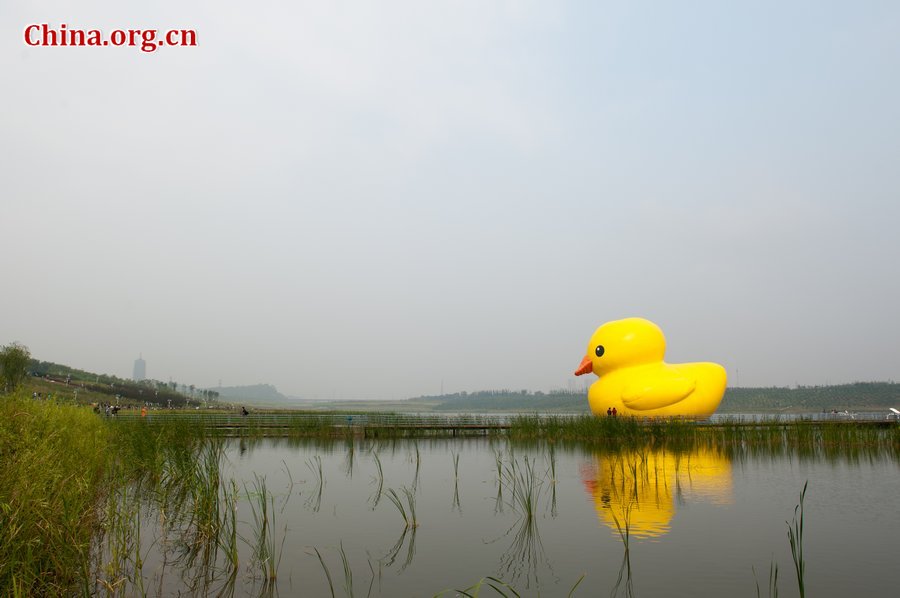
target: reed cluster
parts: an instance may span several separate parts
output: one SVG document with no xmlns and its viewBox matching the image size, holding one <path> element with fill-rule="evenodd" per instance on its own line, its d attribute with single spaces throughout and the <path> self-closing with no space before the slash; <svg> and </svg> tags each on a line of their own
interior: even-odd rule
<svg viewBox="0 0 900 598">
<path fill-rule="evenodd" d="M 202 428 L 177 420 L 151 427 L 138 420 L 111 425 L 88 407 L 53 401 L 36 401 L 20 393 L 4 396 L 0 404 L 0 595 L 50 595 L 120 593 L 126 584 L 140 595 L 143 585 L 141 538 L 142 509 L 151 500 L 171 530 L 177 527 L 180 554 L 187 564 L 201 569 L 213 559 L 221 521 L 219 464 L 222 452 L 221 443 L 210 440 Z"/>
<path fill-rule="evenodd" d="M 105 488 L 104 480 L 110 470 L 111 432 L 89 409 L 46 402 L 36 403 L 20 394 L 3 397 L 0 401 L 0 592 L 16 595 L 61 595 L 85 578 L 83 573 L 89 565 L 91 541 L 99 515 L 95 508 Z"/>
<path fill-rule="evenodd" d="M 532 441 L 571 442 L 607 448 L 663 448 L 675 450 L 691 450 L 699 447 L 751 453 L 780 454 L 788 452 L 825 458 L 885 454 L 900 458 L 900 427 L 895 424 L 875 425 L 871 422 L 815 422 L 803 420 L 776 422 L 747 423 L 735 421 L 712 424 L 681 418 L 647 419 L 628 417 L 598 417 L 590 415 L 575 417 L 543 417 L 523 415 L 513 418 L 508 434 L 510 439 L 516 441 Z"/>
</svg>

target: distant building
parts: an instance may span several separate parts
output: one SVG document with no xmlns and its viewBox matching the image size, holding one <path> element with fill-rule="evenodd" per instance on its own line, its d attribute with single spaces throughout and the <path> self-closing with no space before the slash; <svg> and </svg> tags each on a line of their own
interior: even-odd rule
<svg viewBox="0 0 900 598">
<path fill-rule="evenodd" d="M 142 355 L 134 362 L 133 375 L 133 381 L 141 381 L 146 379 L 146 362 L 142 359 Z"/>
</svg>

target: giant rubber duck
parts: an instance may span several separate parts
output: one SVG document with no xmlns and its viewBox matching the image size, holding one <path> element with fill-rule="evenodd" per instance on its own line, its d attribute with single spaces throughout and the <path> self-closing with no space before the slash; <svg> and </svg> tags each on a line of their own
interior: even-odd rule
<svg viewBox="0 0 900 598">
<path fill-rule="evenodd" d="M 588 399 L 591 410 L 595 415 L 607 415 L 607 410 L 614 409 L 617 414 L 644 417 L 669 416 L 709 417 L 721 402 L 726 387 L 726 371 L 720 364 L 706 362 L 698 363 L 668 364 L 664 362 L 666 343 L 662 330 L 651 321 L 641 318 L 628 318 L 605 323 L 595 331 L 588 344 L 587 353 L 574 375 L 593 373 L 600 378 L 589 388 Z"/>
</svg>

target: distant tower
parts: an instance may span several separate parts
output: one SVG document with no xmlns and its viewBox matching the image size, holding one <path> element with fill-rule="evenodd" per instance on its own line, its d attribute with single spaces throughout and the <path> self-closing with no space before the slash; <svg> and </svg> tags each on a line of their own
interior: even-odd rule
<svg viewBox="0 0 900 598">
<path fill-rule="evenodd" d="M 133 381 L 143 381 L 146 377 L 146 362 L 142 358 L 142 353 L 134 363 L 133 374 Z"/>
</svg>

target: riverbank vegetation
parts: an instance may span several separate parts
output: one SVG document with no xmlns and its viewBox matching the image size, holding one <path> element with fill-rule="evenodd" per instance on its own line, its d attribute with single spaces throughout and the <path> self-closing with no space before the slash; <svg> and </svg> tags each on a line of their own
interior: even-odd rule
<svg viewBox="0 0 900 598">
<path fill-rule="evenodd" d="M 138 421 L 112 426 L 90 408 L 53 401 L 35 401 L 22 391 L 0 397 L 0 568 L 0 595 L 27 596 L 61 596 L 76 590 L 85 595 L 96 593 L 87 580 L 100 583 L 118 568 L 109 564 L 124 556 L 122 536 L 105 532 L 125 529 L 120 517 L 138 512 L 121 508 L 128 504 L 128 488 L 161 488 L 160 481 L 165 480 L 165 500 L 184 500 L 187 484 L 197 477 L 194 472 L 203 461 L 194 458 L 205 444 L 203 429 L 173 422 L 162 428 L 151 428 Z M 98 551 L 108 557 L 98 559 Z"/>
<path fill-rule="evenodd" d="M 60 594 L 76 585 L 88 560 L 93 532 L 97 519 L 96 507 L 100 499 L 111 462 L 109 458 L 111 442 L 110 428 L 87 409 L 49 403 L 36 403 L 15 395 L 0 398 L 0 532 L 0 589 L 4 595 Z"/>
<path fill-rule="evenodd" d="M 664 419 L 644 421 L 636 418 L 583 416 L 569 417 L 543 417 L 522 415 L 512 419 L 508 437 L 514 441 L 545 441 L 557 443 L 577 443 L 610 450 L 625 449 L 647 449 L 692 450 L 698 448 L 708 448 L 730 453 L 771 454 L 795 454 L 799 456 L 857 456 L 862 453 L 881 454 L 886 453 L 900 459 L 900 426 L 895 422 L 779 420 L 755 423 L 736 420 L 713 424 L 706 424 L 684 419 Z"/>
</svg>

